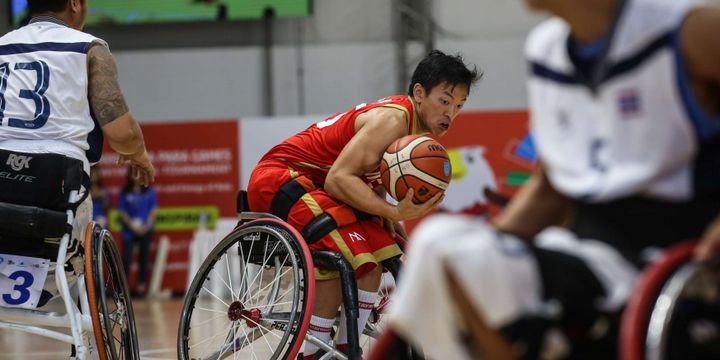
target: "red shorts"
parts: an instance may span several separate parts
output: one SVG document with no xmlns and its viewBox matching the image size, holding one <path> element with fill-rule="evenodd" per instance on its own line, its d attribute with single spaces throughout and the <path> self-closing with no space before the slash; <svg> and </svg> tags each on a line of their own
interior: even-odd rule
<svg viewBox="0 0 720 360">
<path fill-rule="evenodd" d="M 383 225 L 382 219 L 378 217 L 374 220 L 361 220 L 357 222 L 341 226 L 316 242 L 309 246 L 310 250 L 332 251 L 341 253 L 349 262 L 355 270 L 358 278 L 375 268 L 380 261 L 402 254 L 392 235 Z M 258 164 L 251 175 L 247 190 L 250 210 L 261 212 L 269 212 L 272 201 L 277 191 L 282 185 L 300 175 L 297 171 L 289 167 L 287 163 L 275 160 L 268 160 Z M 301 231 L 307 223 L 328 209 L 344 205 L 322 189 L 316 189 L 307 193 L 291 207 L 287 222 L 292 226 Z M 320 269 L 316 269 L 316 278 L 321 280 L 334 278 L 338 276 L 337 272 Z"/>
</svg>

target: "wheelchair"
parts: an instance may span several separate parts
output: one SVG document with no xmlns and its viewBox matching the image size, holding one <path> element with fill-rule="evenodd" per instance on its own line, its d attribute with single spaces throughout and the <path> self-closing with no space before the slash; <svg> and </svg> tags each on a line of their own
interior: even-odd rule
<svg viewBox="0 0 720 360">
<path fill-rule="evenodd" d="M 687 359 L 700 360 L 720 359 L 720 266 L 716 264 L 698 264 L 691 261 L 697 240 L 689 240 L 677 244 L 663 251 L 662 255 L 647 266 L 640 275 L 632 295 L 621 316 L 618 357 L 622 360 L 646 360 Z M 408 359 L 405 340 L 389 328 L 382 333 L 369 356 L 369 360 L 398 359 Z"/>
<path fill-rule="evenodd" d="M 711 264 L 700 264 L 691 261 L 697 240 L 689 240 L 667 248 L 661 257 L 649 265 L 643 272 L 623 314 L 620 331 L 620 358 L 626 360 L 697 359 L 720 359 L 720 267 L 717 263 Z"/>
<path fill-rule="evenodd" d="M 391 299 L 391 295 L 400 265 L 399 257 L 383 261 L 385 271 L 381 280 L 379 300 L 375 304 L 368 323 L 360 335 L 357 330 L 358 303 L 356 279 L 351 265 L 338 253 L 321 251 L 311 252 L 301 234 L 291 226 L 272 214 L 247 211 L 246 194 L 241 190 L 237 200 L 239 219 L 238 226 L 215 246 L 194 277 L 186 295 L 180 320 L 178 338 L 178 357 L 183 360 L 236 358 L 249 359 L 300 359 L 300 350 L 304 341 L 311 342 L 326 352 L 321 359 L 359 359 L 364 348 L 366 352 L 384 328 L 383 314 Z M 349 349 L 346 354 L 334 349 L 334 344 L 321 341 L 307 333 L 312 312 L 315 289 L 314 266 L 339 271 L 343 294 L 343 305 L 346 312 Z"/>
<path fill-rule="evenodd" d="M 13 168 L 0 171 L 0 186 L 4 187 L 0 199 L 0 328 L 40 335 L 70 344 L 70 358 L 79 359 L 93 358 L 106 359 L 139 359 L 138 341 L 127 283 L 115 242 L 108 231 L 91 222 L 85 227 L 83 244 L 72 239 L 73 225 L 78 209 L 89 194 L 89 181 L 80 161 L 56 154 L 27 154 L 0 150 L 0 165 L 5 164 Z M 53 283 L 44 280 L 53 274 L 56 291 L 47 290 Z"/>
</svg>

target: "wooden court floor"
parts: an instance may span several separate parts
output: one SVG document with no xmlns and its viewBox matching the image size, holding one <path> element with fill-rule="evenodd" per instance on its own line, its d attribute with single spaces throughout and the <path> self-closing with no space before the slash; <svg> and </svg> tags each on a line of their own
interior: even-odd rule
<svg viewBox="0 0 720 360">
<path fill-rule="evenodd" d="M 134 298 L 133 303 L 140 347 L 141 360 L 177 359 L 176 344 L 177 330 L 183 299 L 157 300 L 140 299 Z M 70 351 L 70 345 L 55 340 L 21 332 L 0 330 L 0 359 L 26 359 L 30 360 L 51 359 L 68 359 Z"/>
</svg>

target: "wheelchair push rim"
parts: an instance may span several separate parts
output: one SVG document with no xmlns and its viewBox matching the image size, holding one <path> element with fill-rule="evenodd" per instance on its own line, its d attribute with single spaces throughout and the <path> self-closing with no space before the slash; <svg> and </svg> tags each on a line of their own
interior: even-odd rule
<svg viewBox="0 0 720 360">
<path fill-rule="evenodd" d="M 207 257 L 194 277 L 184 301 L 178 336 L 178 353 L 180 359 L 260 358 L 281 359 L 294 358 L 302 345 L 312 311 L 312 300 L 314 296 L 314 273 L 310 253 L 300 235 L 292 227 L 281 221 L 270 219 L 258 219 L 239 226 L 216 245 Z"/>
<path fill-rule="evenodd" d="M 86 230 L 85 245 L 85 264 L 89 305 L 97 349 L 100 360 L 111 359 L 139 359 L 139 349 L 135 321 L 128 286 L 125 274 L 121 264 L 119 253 L 114 241 L 108 232 L 91 221 Z"/>
</svg>

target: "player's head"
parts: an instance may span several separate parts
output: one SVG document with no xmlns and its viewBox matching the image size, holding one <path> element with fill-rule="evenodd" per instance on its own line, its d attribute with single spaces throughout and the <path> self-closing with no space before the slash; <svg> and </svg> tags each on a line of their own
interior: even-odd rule
<svg viewBox="0 0 720 360">
<path fill-rule="evenodd" d="M 417 105 L 417 111 L 423 130 L 438 136 L 444 135 L 466 101 L 472 86 L 481 76 L 475 66 L 471 68 L 465 64 L 460 55 L 448 55 L 438 50 L 433 50 L 420 62 L 413 73 L 408 92 Z"/>
<path fill-rule="evenodd" d="M 72 27 L 79 30 L 83 29 L 87 16 L 87 0 L 28 0 L 28 11 L 31 16 L 46 14 L 56 15 L 66 22 Z"/>
</svg>

